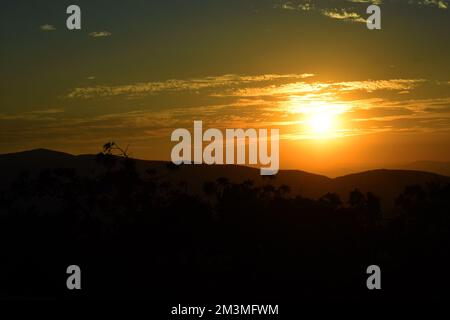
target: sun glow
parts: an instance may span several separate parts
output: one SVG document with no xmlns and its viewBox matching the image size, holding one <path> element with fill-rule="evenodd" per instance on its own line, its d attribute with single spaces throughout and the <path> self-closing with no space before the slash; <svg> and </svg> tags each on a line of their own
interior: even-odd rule
<svg viewBox="0 0 450 320">
<path fill-rule="evenodd" d="M 334 118 L 335 116 L 333 114 L 329 113 L 321 112 L 323 113 L 318 112 L 320 113 L 313 114 L 309 117 L 307 121 L 309 128 L 310 132 L 315 134 L 322 135 L 328 134 L 332 132 L 334 127 Z"/>
<path fill-rule="evenodd" d="M 301 122 L 303 130 L 302 137 L 310 139 L 323 139 L 334 138 L 340 136 L 341 130 L 340 115 L 346 112 L 350 107 L 346 104 L 328 101 L 300 101 L 295 99 L 291 99 L 290 112 L 303 115 L 302 116 Z"/>
</svg>

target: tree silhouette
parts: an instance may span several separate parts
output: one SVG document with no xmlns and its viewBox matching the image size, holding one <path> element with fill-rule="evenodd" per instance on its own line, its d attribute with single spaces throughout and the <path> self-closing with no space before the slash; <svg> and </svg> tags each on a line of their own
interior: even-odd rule
<svg viewBox="0 0 450 320">
<path fill-rule="evenodd" d="M 335 193 L 327 193 L 319 199 L 319 203 L 320 202 L 331 208 L 335 210 L 341 207 L 342 206 L 342 202 L 339 195 Z"/>
<path fill-rule="evenodd" d="M 351 206 L 349 207 L 360 209 L 358 208 L 363 208 L 365 204 L 365 199 L 364 194 L 357 189 L 356 189 L 352 191 L 351 191 L 349 196 L 348 203 Z"/>
</svg>

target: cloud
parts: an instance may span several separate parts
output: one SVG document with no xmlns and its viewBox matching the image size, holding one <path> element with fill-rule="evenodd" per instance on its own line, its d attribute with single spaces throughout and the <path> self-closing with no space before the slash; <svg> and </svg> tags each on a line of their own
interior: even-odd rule
<svg viewBox="0 0 450 320">
<path fill-rule="evenodd" d="M 345 21 L 358 22 L 367 22 L 362 16 L 357 13 L 352 11 L 348 8 L 330 8 L 326 6 L 321 7 L 317 7 L 315 2 L 311 0 L 308 1 L 297 2 L 295 3 L 291 2 L 287 2 L 279 4 L 275 4 L 275 8 L 286 10 L 297 11 L 318 11 L 320 14 L 329 18 Z M 349 2 L 363 3 L 367 2 L 364 0 L 355 0 Z"/>
<path fill-rule="evenodd" d="M 367 92 L 371 92 L 377 90 L 396 90 L 401 91 L 413 89 L 418 86 L 417 85 L 427 81 L 424 79 L 393 79 L 389 80 L 373 80 L 359 81 L 341 82 L 333 83 L 333 87 L 337 87 L 344 91 L 355 90 L 363 90 Z"/>
<path fill-rule="evenodd" d="M 441 90 L 444 83 L 447 88 L 447 83 L 420 79 L 390 79 L 323 82 L 309 74 L 277 74 L 243 75 L 228 74 L 190 79 L 181 79 L 114 86 L 91 86 L 71 91 L 71 98 L 117 97 L 135 95 L 144 95 L 169 92 L 173 96 L 169 100 L 143 99 L 124 108 L 111 107 L 122 102 L 111 98 L 105 105 L 100 101 L 76 101 L 77 109 L 83 108 L 81 112 L 64 112 L 64 109 L 52 108 L 17 114 L 0 114 L 0 134 L 14 143 L 50 143 L 66 145 L 67 140 L 71 143 L 91 147 L 113 139 L 120 141 L 149 144 L 155 141 L 166 141 L 175 128 L 191 128 L 194 120 L 204 120 L 205 127 L 224 128 L 280 128 L 283 139 L 297 140 L 314 138 L 308 130 L 307 124 L 308 114 L 318 109 L 333 113 L 336 117 L 338 125 L 333 137 L 345 137 L 384 132 L 436 132 L 450 129 L 450 98 L 447 90 Z M 194 92 L 197 96 L 188 102 L 184 97 L 185 92 Z M 164 101 L 164 106 L 159 106 L 156 101 Z M 398 93 L 406 90 L 410 91 L 408 95 Z"/>
<path fill-rule="evenodd" d="M 348 2 L 357 3 L 362 3 L 367 4 L 365 3 L 378 5 L 382 4 L 382 0 L 347 0 Z"/>
<path fill-rule="evenodd" d="M 97 32 L 93 32 L 89 33 L 89 36 L 95 38 L 104 37 L 108 37 L 112 35 L 112 33 L 107 31 L 95 31 Z"/>
<path fill-rule="evenodd" d="M 291 2 L 288 2 L 279 4 L 275 4 L 274 8 L 278 8 L 286 10 L 294 10 L 307 11 L 314 10 L 314 4 L 310 1 L 306 1 L 306 2 L 295 4 Z"/>
<path fill-rule="evenodd" d="M 346 9 L 325 9 L 320 12 L 325 16 L 329 17 L 330 18 L 341 20 L 354 22 L 358 22 L 365 23 L 367 19 L 365 19 L 358 14 L 354 12 L 347 11 Z"/>
<path fill-rule="evenodd" d="M 40 28 L 41 31 L 52 31 L 56 30 L 55 26 L 48 24 L 43 24 L 45 25 L 41 25 Z"/>
<path fill-rule="evenodd" d="M 251 76 L 236 75 L 232 74 L 210 77 L 182 80 L 184 79 L 175 79 L 159 82 L 150 82 L 113 86 L 104 86 L 84 87 L 76 88 L 67 94 L 67 98 L 90 98 L 99 97 L 122 96 L 141 96 L 151 94 L 166 92 L 195 91 L 206 89 L 235 86 L 246 84 L 266 82 L 277 80 L 291 80 L 308 78 L 314 75 L 306 73 L 304 74 L 283 74 L 285 75 L 270 74 Z"/>
<path fill-rule="evenodd" d="M 288 3 L 281 4 L 279 5 L 281 9 L 290 10 L 297 10 L 298 8 L 298 7 L 293 5 L 291 2 L 286 2 Z M 276 6 L 277 8 L 277 5 Z"/>
<path fill-rule="evenodd" d="M 358 81 L 336 82 L 315 82 L 309 83 L 304 81 L 300 82 L 292 82 L 279 85 L 270 85 L 262 87 L 240 88 L 231 92 L 222 92 L 213 95 L 218 96 L 228 96 L 251 97 L 297 95 L 318 94 L 328 94 L 328 95 L 340 93 L 340 94 L 358 91 L 363 91 L 369 93 L 375 91 L 384 90 L 397 91 L 401 92 L 406 90 L 410 90 L 416 88 L 420 84 L 427 81 L 423 79 L 392 79 L 388 80 L 372 80 Z"/>
<path fill-rule="evenodd" d="M 364 17 L 366 7 L 371 4 L 380 5 L 385 2 L 381 0 L 366 0 L 328 1 L 302 0 L 291 0 L 293 1 L 279 2 L 275 3 L 274 8 L 284 10 L 304 12 L 317 12 L 326 17 L 337 20 L 364 23 L 367 21 Z M 405 0 L 404 5 L 426 6 L 430 6 L 445 10 L 448 9 L 449 5 L 448 0 L 411 0 L 407 1 Z M 358 12 L 354 10 L 358 9 Z"/>
<path fill-rule="evenodd" d="M 275 126 L 283 128 L 283 138 L 292 139 L 311 139 L 304 125 L 310 111 L 317 109 L 326 109 L 345 120 L 346 126 L 336 131 L 335 136 L 343 137 L 378 132 L 405 130 L 433 130 L 433 125 L 439 122 L 440 131 L 450 114 L 446 108 L 450 98 L 411 99 L 419 86 L 433 86 L 441 84 L 423 79 L 390 79 L 324 82 L 316 81 L 312 74 L 284 74 L 238 75 L 225 75 L 191 79 L 180 79 L 115 86 L 98 86 L 78 88 L 69 93 L 68 98 L 89 98 L 119 96 L 141 96 L 152 94 L 170 93 L 175 95 L 188 92 L 194 92 L 202 97 L 210 97 L 210 104 L 197 106 L 193 105 L 180 107 L 174 106 L 160 110 L 139 110 L 117 114 L 107 114 L 77 122 L 78 127 L 102 132 L 106 130 L 130 131 L 143 135 L 161 138 L 168 135 L 174 127 L 188 127 L 200 116 L 209 126 L 218 128 L 237 127 L 271 127 Z M 397 94 L 404 91 L 410 91 L 409 95 Z"/>
<path fill-rule="evenodd" d="M 420 1 L 416 2 L 420 5 L 423 5 L 434 6 L 440 9 L 448 9 L 449 6 L 448 1 L 440 0 L 422 0 L 424 1 Z"/>
</svg>

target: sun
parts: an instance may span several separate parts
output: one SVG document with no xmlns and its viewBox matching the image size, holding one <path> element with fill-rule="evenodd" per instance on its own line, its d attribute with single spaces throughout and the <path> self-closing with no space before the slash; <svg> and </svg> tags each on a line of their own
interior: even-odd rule
<svg viewBox="0 0 450 320">
<path fill-rule="evenodd" d="M 313 103 L 303 107 L 302 112 L 304 117 L 303 120 L 304 128 L 306 136 L 313 139 L 329 139 L 338 136 L 339 130 L 339 115 L 344 112 L 346 106 L 325 102 L 320 103 Z"/>
<path fill-rule="evenodd" d="M 351 106 L 344 102 L 336 100 L 309 100 L 303 97 L 291 96 L 288 106 L 288 112 L 301 116 L 298 121 L 301 129 L 298 136 L 304 139 L 311 139 L 326 140 L 340 137 L 343 131 L 342 126 L 343 125 L 341 116 L 349 110 Z"/>
<path fill-rule="evenodd" d="M 316 112 L 318 113 L 313 113 L 308 117 L 307 122 L 310 133 L 317 135 L 329 135 L 334 132 L 335 115 L 330 112 Z"/>
</svg>

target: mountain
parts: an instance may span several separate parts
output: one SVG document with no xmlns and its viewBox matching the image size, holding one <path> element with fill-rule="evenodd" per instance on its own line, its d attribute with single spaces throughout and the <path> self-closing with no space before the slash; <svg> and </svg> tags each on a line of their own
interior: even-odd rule
<svg viewBox="0 0 450 320">
<path fill-rule="evenodd" d="M 356 188 L 363 192 L 371 192 L 380 197 L 382 206 L 385 212 L 393 210 L 396 196 L 401 193 L 406 186 L 415 184 L 424 185 L 434 182 L 440 183 L 445 182 L 450 182 L 450 177 L 427 172 L 408 170 L 394 170 L 380 169 L 351 174 L 335 178 L 331 178 L 298 170 L 282 170 L 274 177 L 262 177 L 259 173 L 259 169 L 249 167 L 233 165 L 182 165 L 173 169 L 167 166 L 168 162 L 162 161 L 152 161 L 135 159 L 138 172 L 143 176 L 148 174 L 148 170 L 153 171 L 156 176 L 175 185 L 185 185 L 189 192 L 202 194 L 203 184 L 208 181 L 214 181 L 221 177 L 225 177 L 232 182 L 242 182 L 250 179 L 257 185 L 271 183 L 278 186 L 283 184 L 291 187 L 291 195 L 300 195 L 311 198 L 318 198 L 328 192 L 338 193 L 344 201 L 348 199 L 348 193 Z M 47 168 L 74 168 L 79 175 L 89 175 L 101 172 L 102 168 L 95 160 L 95 155 L 75 155 L 44 149 L 38 149 L 27 151 L 0 155 L 0 171 L 2 178 L 0 182 L 0 189 L 5 189 L 22 171 L 27 171 L 34 175 Z"/>
<path fill-rule="evenodd" d="M 407 164 L 397 167 L 407 170 L 416 170 L 423 171 L 432 172 L 447 176 L 450 176 L 450 161 L 445 162 L 445 161 L 439 162 L 441 161 L 418 161 Z"/>
</svg>

